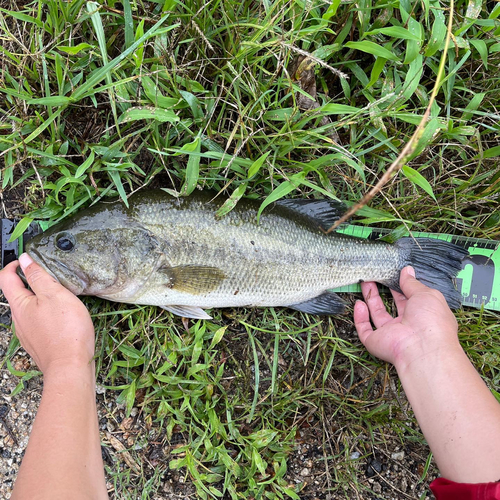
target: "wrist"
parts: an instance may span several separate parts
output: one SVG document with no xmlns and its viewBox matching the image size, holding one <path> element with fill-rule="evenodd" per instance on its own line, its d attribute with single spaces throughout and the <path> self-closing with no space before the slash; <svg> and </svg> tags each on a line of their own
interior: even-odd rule
<svg viewBox="0 0 500 500">
<path fill-rule="evenodd" d="M 460 358 L 466 354 L 457 339 L 456 341 L 427 342 L 419 340 L 407 345 L 401 346 L 396 355 L 394 365 L 400 377 L 401 378 L 413 371 L 421 372 L 427 370 L 432 373 L 436 368 L 444 359 L 455 358 Z"/>
<path fill-rule="evenodd" d="M 85 364 L 79 364 L 67 362 L 63 363 L 53 363 L 44 370 L 44 384 L 58 382 L 65 384 L 71 384 L 75 382 L 83 382 L 95 384 L 95 364 L 93 360 Z"/>
</svg>

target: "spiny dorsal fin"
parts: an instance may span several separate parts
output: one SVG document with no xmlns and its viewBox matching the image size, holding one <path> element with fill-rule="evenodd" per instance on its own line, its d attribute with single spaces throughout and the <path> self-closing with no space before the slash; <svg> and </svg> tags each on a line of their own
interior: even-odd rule
<svg viewBox="0 0 500 500">
<path fill-rule="evenodd" d="M 281 207 L 290 212 L 298 214 L 310 220 L 315 225 L 325 230 L 329 229 L 347 210 L 346 206 L 342 202 L 331 199 L 314 200 L 302 199 L 283 199 L 277 201 L 276 204 Z"/>
<path fill-rule="evenodd" d="M 216 267 L 192 265 L 186 265 L 173 267 L 163 266 L 158 271 L 168 276 L 168 281 L 165 285 L 180 292 L 184 292 L 196 295 L 203 294 L 212 291 L 217 288 L 226 277 L 223 271 Z"/>
</svg>

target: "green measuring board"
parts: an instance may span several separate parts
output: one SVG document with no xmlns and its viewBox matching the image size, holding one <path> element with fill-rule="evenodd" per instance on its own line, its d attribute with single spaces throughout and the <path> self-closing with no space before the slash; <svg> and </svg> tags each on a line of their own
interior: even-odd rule
<svg viewBox="0 0 500 500">
<path fill-rule="evenodd" d="M 468 250 L 469 255 L 462 260 L 462 269 L 457 276 L 456 280 L 457 290 L 462 294 L 462 305 L 479 308 L 484 305 L 485 309 L 500 311 L 500 242 L 498 241 L 443 234 L 416 232 L 412 232 L 413 237 L 426 237 L 440 239 L 459 245 Z M 336 231 L 353 236 L 375 240 L 389 234 L 391 230 L 350 225 Z M 355 284 L 336 288 L 334 292 L 360 292 L 360 284 Z"/>
<path fill-rule="evenodd" d="M 441 239 L 461 246 L 469 250 L 469 255 L 462 260 L 462 268 L 456 279 L 457 290 L 462 294 L 462 305 L 479 308 L 483 306 L 487 309 L 500 311 L 500 242 L 498 241 L 440 234 L 419 232 L 412 232 L 414 237 L 425 237 Z M 390 233 L 391 230 L 349 225 L 336 230 L 338 232 L 358 237 L 376 240 Z M 49 225 L 45 222 L 33 223 L 25 235 L 28 237 L 33 236 L 46 229 Z M 335 289 L 336 292 L 360 292 L 360 284 L 353 284 Z M 20 238 L 19 247 L 19 253 L 22 252 L 23 238 Z M 12 222 L 9 231 L 15 226 Z"/>
</svg>

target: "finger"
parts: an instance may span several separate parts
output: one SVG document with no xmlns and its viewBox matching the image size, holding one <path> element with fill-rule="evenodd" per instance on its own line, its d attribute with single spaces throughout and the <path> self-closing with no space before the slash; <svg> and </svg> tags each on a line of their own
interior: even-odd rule
<svg viewBox="0 0 500 500">
<path fill-rule="evenodd" d="M 415 271 L 413 267 L 407 266 L 401 271 L 400 280 L 400 286 L 403 292 L 407 299 L 409 299 L 415 294 L 421 292 L 429 292 L 431 289 L 422 283 L 417 280 L 415 276 Z"/>
<path fill-rule="evenodd" d="M 363 301 L 359 300 L 355 302 L 354 311 L 354 321 L 357 333 L 362 343 L 364 344 L 371 333 L 373 333 L 373 329 L 370 321 L 370 317 L 368 307 Z"/>
<path fill-rule="evenodd" d="M 0 287 L 5 297 L 11 306 L 15 306 L 19 301 L 27 297 L 33 296 L 33 293 L 27 289 L 16 271 L 19 266 L 19 261 L 15 261 L 8 264 L 0 273 Z"/>
<path fill-rule="evenodd" d="M 40 295 L 51 296 L 61 288 L 61 286 L 54 277 L 47 273 L 41 266 L 34 262 L 28 254 L 24 253 L 19 257 L 19 263 L 22 269 L 30 287 L 36 295 Z"/>
<path fill-rule="evenodd" d="M 398 292 L 391 289 L 391 292 L 395 302 L 398 314 L 398 316 L 402 316 L 404 313 L 405 308 L 408 301 L 408 300 L 404 294 Z"/>
<path fill-rule="evenodd" d="M 372 321 L 376 328 L 379 328 L 389 321 L 393 319 L 391 315 L 387 311 L 385 306 L 383 303 L 378 291 L 377 285 L 373 282 L 361 283 L 362 292 L 369 310 Z"/>
</svg>

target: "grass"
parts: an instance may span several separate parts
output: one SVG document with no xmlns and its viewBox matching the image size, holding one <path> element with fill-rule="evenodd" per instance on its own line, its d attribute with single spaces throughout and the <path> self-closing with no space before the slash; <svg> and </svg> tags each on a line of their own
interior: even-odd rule
<svg viewBox="0 0 500 500">
<path fill-rule="evenodd" d="M 423 116 L 436 80 L 450 12 L 448 2 L 300 1 L 251 2 L 175 0 L 99 2 L 45 0 L 23 3 L 0 0 L 0 156 L 3 199 L 20 198 L 21 232 L 33 219 L 57 221 L 102 198 L 128 195 L 139 188 L 160 186 L 185 196 L 199 188 L 222 191 L 229 197 L 226 212 L 244 195 L 260 199 L 264 205 L 283 196 L 332 196 L 354 203 L 377 181 L 406 144 Z M 394 439 L 404 445 L 423 442 L 392 370 L 366 353 L 353 334 L 351 316 L 319 320 L 286 310 L 216 311 L 214 321 L 192 322 L 186 331 L 180 319 L 150 307 L 131 308 L 87 298 L 98 333 L 97 365 L 104 385 L 118 391 L 127 413 L 138 407 L 146 423 L 168 440 L 182 434 L 183 442 L 150 473 L 137 474 L 116 462 L 108 471 L 118 498 L 146 498 L 159 493 L 169 468 L 194 481 L 198 498 L 298 498 L 309 493 L 311 485 L 288 481 L 295 451 L 312 427 L 325 445 L 318 459 L 324 462 L 323 486 L 331 493 L 351 497 L 371 489 L 360 466 Z M 444 77 L 416 151 L 378 196 L 359 213 L 358 223 L 498 239 L 500 179 L 500 84 L 500 3 L 460 0 L 454 6 L 451 43 L 444 67 Z M 492 389 L 499 389 L 498 314 L 468 310 L 458 313 L 463 346 Z M 354 450 L 362 453 L 359 461 L 349 458 Z M 316 88 L 305 80 L 312 71 Z M 424 463 L 420 476 L 424 481 L 428 465 Z"/>
</svg>

